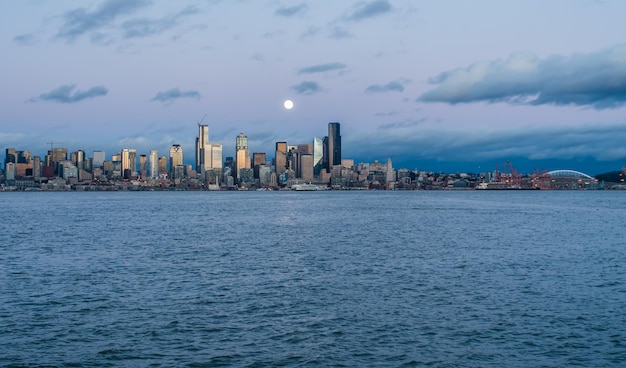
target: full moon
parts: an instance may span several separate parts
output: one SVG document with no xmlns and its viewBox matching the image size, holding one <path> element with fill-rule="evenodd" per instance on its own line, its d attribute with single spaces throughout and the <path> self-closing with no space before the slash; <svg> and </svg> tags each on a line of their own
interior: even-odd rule
<svg viewBox="0 0 626 368">
<path fill-rule="evenodd" d="M 293 101 L 288 99 L 289 100 L 285 100 L 283 104 L 285 109 L 289 110 L 293 108 L 294 106 L 294 105 Z"/>
</svg>

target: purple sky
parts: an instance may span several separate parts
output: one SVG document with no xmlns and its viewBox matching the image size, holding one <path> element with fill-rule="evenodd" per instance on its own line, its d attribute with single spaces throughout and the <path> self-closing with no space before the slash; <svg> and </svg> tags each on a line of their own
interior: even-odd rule
<svg viewBox="0 0 626 368">
<path fill-rule="evenodd" d="M 147 154 L 153 148 L 165 155 L 171 143 L 182 144 L 187 162 L 192 163 L 198 121 L 206 114 L 204 122 L 210 126 L 210 140 L 224 144 L 224 156 L 234 156 L 235 138 L 240 131 L 248 136 L 251 151 L 272 154 L 275 141 L 309 144 L 314 136 L 325 136 L 328 122 L 341 122 L 343 156 L 362 163 L 391 158 L 396 166 L 438 171 L 486 171 L 509 160 L 524 173 L 536 168 L 580 170 L 592 174 L 621 169 L 626 160 L 626 1 L 577 0 L 529 1 L 306 1 L 151 1 L 143 0 L 67 1 L 24 0 L 0 2 L 0 148 L 28 149 L 43 156 L 52 141 L 72 150 L 105 150 L 107 157 L 125 147 Z M 292 99 L 296 106 L 290 111 L 283 109 L 284 99 Z"/>
</svg>

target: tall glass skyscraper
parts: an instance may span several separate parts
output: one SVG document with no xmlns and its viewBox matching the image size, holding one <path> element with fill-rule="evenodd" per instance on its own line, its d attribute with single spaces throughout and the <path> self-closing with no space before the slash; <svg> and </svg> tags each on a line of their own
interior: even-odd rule
<svg viewBox="0 0 626 368">
<path fill-rule="evenodd" d="M 286 155 L 287 153 L 287 142 L 276 142 L 275 159 L 275 171 L 278 176 L 286 171 L 287 161 Z"/>
<path fill-rule="evenodd" d="M 341 165 L 341 142 L 340 127 L 340 123 L 336 122 L 332 122 L 328 124 L 328 149 L 329 159 L 328 157 L 329 169 L 330 169 L 335 165 Z"/>
<path fill-rule="evenodd" d="M 150 171 L 150 177 L 153 179 L 157 179 L 159 175 L 158 162 L 158 151 L 156 150 L 152 150 L 150 151 L 149 162 L 150 168 L 149 173 Z"/>
<path fill-rule="evenodd" d="M 318 176 L 323 166 L 324 144 L 323 139 L 314 136 L 313 141 L 313 159 L 314 175 Z"/>
<path fill-rule="evenodd" d="M 236 173 L 238 178 L 240 177 L 240 173 L 241 169 L 250 169 L 250 155 L 248 147 L 248 140 L 246 134 L 240 133 L 236 138 Z"/>
<path fill-rule="evenodd" d="M 136 175 L 137 166 L 136 155 L 137 153 L 135 149 L 128 149 L 124 148 L 121 152 L 121 176 L 129 178 Z"/>
<path fill-rule="evenodd" d="M 209 144 L 209 129 L 208 125 L 202 125 L 198 124 L 198 136 L 196 139 L 196 171 L 199 173 L 204 174 L 205 171 L 211 167 L 211 148 Z"/>
</svg>

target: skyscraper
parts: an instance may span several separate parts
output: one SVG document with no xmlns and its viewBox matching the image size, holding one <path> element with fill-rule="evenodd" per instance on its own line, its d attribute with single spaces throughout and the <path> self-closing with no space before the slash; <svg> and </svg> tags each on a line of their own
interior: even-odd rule
<svg viewBox="0 0 626 368">
<path fill-rule="evenodd" d="M 254 172 L 254 177 L 255 179 L 259 179 L 259 170 L 261 165 L 265 165 L 266 161 L 266 154 L 263 152 L 254 152 L 253 155 L 252 165 Z"/>
<path fill-rule="evenodd" d="M 121 154 L 121 173 L 122 177 L 129 179 L 134 176 L 136 176 L 137 165 L 136 164 L 136 149 L 129 149 L 123 148 Z"/>
<path fill-rule="evenodd" d="M 174 174 L 176 166 L 183 165 L 183 151 L 182 146 L 178 144 L 173 144 L 170 149 L 169 162 L 170 167 L 169 168 L 169 172 L 170 178 L 174 178 Z"/>
<path fill-rule="evenodd" d="M 275 171 L 278 176 L 286 171 L 287 161 L 287 156 L 286 158 L 287 150 L 287 142 L 276 142 L 275 161 Z"/>
<path fill-rule="evenodd" d="M 329 165 L 329 169 L 336 165 L 341 165 L 341 142 L 340 127 L 340 123 L 336 122 L 332 122 L 328 124 L 328 151 L 329 157 L 328 161 Z"/>
<path fill-rule="evenodd" d="M 147 176 L 147 157 L 145 154 L 141 154 L 140 157 L 140 169 L 139 174 L 141 178 L 145 179 Z"/>
<path fill-rule="evenodd" d="M 149 158 L 150 176 L 153 179 L 157 179 L 159 175 L 158 158 L 158 151 L 156 150 L 152 150 L 151 149 Z"/>
<path fill-rule="evenodd" d="M 168 174 L 167 173 L 167 162 L 168 160 L 166 156 L 161 156 L 158 160 L 158 174 L 159 176 Z"/>
<path fill-rule="evenodd" d="M 223 148 L 221 143 L 219 143 L 213 142 L 209 144 L 210 150 L 210 163 L 209 168 L 212 169 L 221 169 L 223 165 L 222 161 L 223 153 Z"/>
<path fill-rule="evenodd" d="M 211 148 L 209 142 L 209 129 L 208 125 L 200 125 L 199 123 L 198 127 L 199 131 L 196 140 L 196 171 L 199 173 L 204 174 L 206 170 L 210 168 L 211 158 Z"/>
<path fill-rule="evenodd" d="M 240 132 L 236 139 L 236 174 L 239 179 L 241 169 L 250 169 L 250 153 L 249 153 L 247 136 Z"/>
<path fill-rule="evenodd" d="M 103 151 L 93 151 L 92 156 L 93 160 L 92 161 L 92 166 L 93 168 L 100 167 L 102 166 L 105 160 L 105 152 Z"/>
<path fill-rule="evenodd" d="M 313 143 L 313 159 L 314 175 L 318 176 L 320 171 L 323 167 L 324 144 L 322 139 L 314 136 Z"/>
</svg>

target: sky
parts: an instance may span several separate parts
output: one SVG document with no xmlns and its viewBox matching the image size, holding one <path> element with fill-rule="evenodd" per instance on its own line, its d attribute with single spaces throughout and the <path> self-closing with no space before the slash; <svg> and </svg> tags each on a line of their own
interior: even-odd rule
<svg viewBox="0 0 626 368">
<path fill-rule="evenodd" d="M 342 157 L 364 162 L 393 160 L 394 167 L 443 172 L 487 172 L 510 161 L 519 171 L 570 169 L 593 175 L 621 169 L 626 163 L 626 6 L 625 0 L 426 1 L 408 0 L 334 1 L 218 0 L 174 1 L 126 0 L 0 0 L 0 148 L 27 149 L 43 157 L 51 145 L 84 151 L 103 150 L 108 158 L 123 148 L 135 148 L 140 155 L 155 149 L 165 156 L 173 143 L 182 145 L 186 162 L 193 164 L 197 123 L 209 124 L 210 141 L 223 143 L 223 156 L 234 156 L 236 136 L 242 131 L 248 138 L 250 151 L 273 155 L 276 140 L 298 145 L 326 135 L 329 122 L 341 122 Z M 287 98 L 295 103 L 290 111 L 282 106 Z"/>
</svg>

